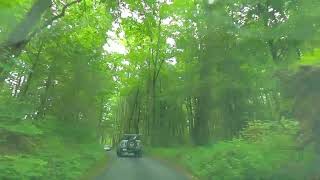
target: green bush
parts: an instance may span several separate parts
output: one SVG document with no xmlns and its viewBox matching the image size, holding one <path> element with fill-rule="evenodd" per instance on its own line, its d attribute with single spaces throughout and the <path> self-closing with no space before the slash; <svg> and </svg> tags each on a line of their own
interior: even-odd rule
<svg viewBox="0 0 320 180">
<path fill-rule="evenodd" d="M 92 144 L 74 145 L 78 147 L 75 148 L 70 145 L 53 142 L 53 144 L 56 143 L 56 145 L 48 145 L 38 149 L 38 152 L 34 152 L 30 154 L 26 154 L 4 155 L 0 156 L 0 179 L 15 179 L 19 180 L 44 179 L 56 180 L 67 179 L 77 179 L 80 177 L 91 168 L 101 159 L 106 155 L 100 146 L 96 144 Z M 51 144 L 49 140 L 47 144 Z M 58 143 L 60 147 L 56 146 Z"/>
<path fill-rule="evenodd" d="M 5 156 L 0 156 L 0 179 L 15 179 L 19 180 L 26 179 L 39 179 L 47 175 L 47 162 L 39 158 L 23 155 L 12 156 L 4 155 Z"/>
<path fill-rule="evenodd" d="M 42 134 L 42 131 L 30 122 L 26 121 L 21 121 L 17 123 L 1 123 L 0 125 L 0 129 L 7 131 L 11 133 L 13 133 L 23 135 L 38 135 Z"/>
<path fill-rule="evenodd" d="M 314 153 L 310 149 L 303 152 L 297 151 L 295 141 L 293 136 L 297 131 L 297 122 L 288 120 L 281 123 L 256 121 L 249 124 L 247 128 L 242 132 L 242 136 L 230 141 L 223 141 L 207 147 L 191 147 L 166 149 L 162 148 L 158 149 L 152 149 L 150 153 L 169 159 L 177 159 L 179 163 L 200 179 L 212 179 L 216 180 L 229 179 L 246 180 L 255 179 L 305 179 L 310 173 L 310 167 L 314 158 Z"/>
<path fill-rule="evenodd" d="M 0 140 L 0 179 L 19 180 L 29 180 L 48 179 L 52 180 L 71 179 L 78 179 L 82 176 L 101 159 L 104 159 L 105 153 L 102 147 L 97 143 L 91 143 L 96 141 L 91 137 L 91 142 L 87 141 L 79 141 L 77 137 L 72 134 L 64 134 L 58 129 L 65 128 L 62 123 L 54 123 L 58 120 L 52 120 L 46 119 L 46 126 L 41 126 L 26 120 L 19 123 L 11 123 L 7 121 L 4 122 L 0 121 L 0 132 L 3 138 L 2 143 Z M 87 129 L 83 134 L 78 130 L 82 136 L 86 135 Z M 79 127 L 85 129 L 86 127 Z"/>
</svg>

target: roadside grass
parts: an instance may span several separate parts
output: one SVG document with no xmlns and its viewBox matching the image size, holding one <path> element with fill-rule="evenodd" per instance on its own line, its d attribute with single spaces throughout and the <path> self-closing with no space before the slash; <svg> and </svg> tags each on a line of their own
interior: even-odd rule
<svg viewBox="0 0 320 180">
<path fill-rule="evenodd" d="M 107 156 L 102 146 L 97 143 L 95 139 L 87 136 L 88 132 L 79 137 L 80 133 L 72 133 L 67 134 L 61 133 L 61 129 L 65 127 L 61 125 L 54 125 L 50 124 L 50 129 L 28 123 L 18 124 L 19 125 L 0 122 L 0 134 L 2 137 L 0 143 L 0 179 L 21 180 L 42 179 L 59 180 L 66 179 L 70 180 L 77 179 L 88 179 L 96 173 L 107 163 L 106 160 Z M 70 131 L 68 128 L 64 131 Z M 53 121 L 45 121 L 49 123 Z M 77 134 L 78 136 L 73 135 Z"/>
<path fill-rule="evenodd" d="M 61 149 L 42 149 L 41 152 L 25 153 L 14 154 L 6 155 L 0 155 L 0 179 L 48 179 L 52 180 L 69 179 L 79 179 L 79 177 L 90 177 L 106 164 L 106 155 L 102 150 L 101 152 L 96 149 L 89 150 L 83 147 L 76 149 L 71 149 L 67 148 Z"/>
<path fill-rule="evenodd" d="M 183 151 L 184 151 L 183 148 L 152 148 L 148 147 L 145 151 L 148 156 L 170 167 L 171 167 L 184 174 L 188 177 L 193 180 L 199 180 L 199 178 L 195 176 L 194 177 L 194 173 L 192 173 L 192 169 L 188 168 L 184 163 L 182 160 L 181 156 Z"/>
<path fill-rule="evenodd" d="M 100 172 L 101 169 L 106 166 L 107 161 L 107 157 L 103 149 L 100 151 L 95 143 L 92 145 L 78 145 L 78 148 L 70 148 L 66 144 L 64 148 L 57 148 L 53 149 L 43 148 L 38 152 L 0 155 L 0 179 L 11 179 L 15 180 L 26 179 L 48 179 L 52 180 L 71 179 L 90 179 Z"/>
<path fill-rule="evenodd" d="M 94 163 L 87 171 L 85 171 L 84 175 L 79 178 L 81 180 L 89 180 L 93 179 L 104 172 L 106 169 L 108 165 L 109 160 L 107 155 L 104 156 L 99 160 Z"/>
<path fill-rule="evenodd" d="M 296 145 L 293 134 L 296 130 L 293 125 L 290 130 L 290 122 L 286 122 L 289 129 L 284 130 L 279 127 L 278 131 L 272 125 L 272 134 L 269 130 L 271 126 L 265 123 L 257 122 L 244 130 L 241 137 L 228 141 L 221 141 L 209 146 L 199 147 L 185 146 L 187 147 L 151 148 L 147 150 L 149 154 L 181 166 L 200 180 L 217 180 L 228 179 L 233 180 L 275 179 L 293 180 L 310 179 L 319 174 L 314 164 L 315 154 L 312 149 L 312 147 L 308 147 L 303 151 L 296 150 Z"/>
</svg>

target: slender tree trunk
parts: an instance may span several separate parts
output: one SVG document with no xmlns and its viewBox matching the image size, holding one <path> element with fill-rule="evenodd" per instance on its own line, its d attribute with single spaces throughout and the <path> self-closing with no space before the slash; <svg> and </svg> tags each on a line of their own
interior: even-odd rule
<svg viewBox="0 0 320 180">
<path fill-rule="evenodd" d="M 150 90 L 151 88 L 151 115 L 152 119 L 151 124 L 151 143 L 154 144 L 155 144 L 158 128 L 157 130 L 156 108 L 156 81 L 154 75 L 152 78 L 151 85 Z"/>
<path fill-rule="evenodd" d="M 188 117 L 187 120 L 188 118 L 188 128 L 190 137 L 193 137 L 194 135 L 194 118 L 196 117 L 194 117 L 192 101 L 192 97 L 187 97 L 186 100 L 186 105 Z"/>
<path fill-rule="evenodd" d="M 51 88 L 53 84 L 54 72 L 53 62 L 54 63 L 53 61 L 50 67 L 49 74 L 45 83 L 45 89 L 43 93 L 40 97 L 40 104 L 38 110 L 37 116 L 36 119 L 37 119 L 41 118 L 45 116 L 45 113 L 47 109 L 48 104 L 47 103 L 49 95 L 50 88 Z"/>
<path fill-rule="evenodd" d="M 27 93 L 33 78 L 33 76 L 36 70 L 38 64 L 40 60 L 40 55 L 43 49 L 44 45 L 44 44 L 45 43 L 41 42 L 40 48 L 39 48 L 35 58 L 33 61 L 32 67 L 31 70 L 26 78 L 26 82 L 22 89 L 21 93 L 21 97 L 27 96 L 26 95 Z M 29 56 L 30 59 L 33 57 Z"/>
<path fill-rule="evenodd" d="M 97 128 L 97 135 L 101 137 L 103 141 L 104 138 L 102 125 L 103 120 L 104 106 L 104 99 L 102 96 L 100 104 L 100 111 L 98 123 Z"/>
<path fill-rule="evenodd" d="M 138 108 L 137 109 L 138 113 L 137 117 L 137 121 L 135 125 L 135 131 L 138 135 L 140 133 L 139 129 L 140 121 L 141 107 L 140 103 L 138 103 Z"/>
<path fill-rule="evenodd" d="M 136 125 L 137 121 L 135 120 L 134 115 L 135 113 L 138 108 L 136 107 L 138 107 L 138 103 L 139 93 L 140 89 L 138 88 L 135 95 L 133 104 L 133 108 L 132 108 L 129 122 L 130 126 L 129 124 L 129 131 L 132 132 L 130 131 L 135 131 L 136 128 L 134 128 L 138 125 Z"/>
</svg>

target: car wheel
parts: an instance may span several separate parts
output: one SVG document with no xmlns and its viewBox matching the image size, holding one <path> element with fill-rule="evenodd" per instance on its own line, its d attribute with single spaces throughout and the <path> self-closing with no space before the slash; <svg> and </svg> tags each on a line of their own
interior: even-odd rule
<svg viewBox="0 0 320 180">
<path fill-rule="evenodd" d="M 142 152 L 141 151 L 137 151 L 139 152 L 136 152 L 135 156 L 136 154 L 136 157 L 141 158 L 142 156 Z"/>
<path fill-rule="evenodd" d="M 122 153 L 121 152 L 117 152 L 117 156 L 120 157 L 122 157 Z"/>
</svg>

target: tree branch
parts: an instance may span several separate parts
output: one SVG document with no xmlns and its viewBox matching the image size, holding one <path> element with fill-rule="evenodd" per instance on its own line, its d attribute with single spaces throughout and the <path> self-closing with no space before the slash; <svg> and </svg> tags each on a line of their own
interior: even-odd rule
<svg viewBox="0 0 320 180">
<path fill-rule="evenodd" d="M 158 78 L 160 71 L 165 60 L 166 59 L 162 59 L 158 68 L 157 71 L 155 78 L 156 80 Z"/>
<path fill-rule="evenodd" d="M 160 7 L 159 9 L 159 13 L 158 17 L 159 15 L 158 28 L 158 32 L 157 47 L 156 56 L 154 60 L 155 71 L 158 71 L 156 72 L 155 73 L 155 77 L 154 75 L 155 80 L 158 78 L 162 65 L 164 61 L 164 59 L 161 60 L 159 66 L 160 67 L 157 67 L 157 63 L 155 63 L 159 60 L 160 50 L 160 45 L 161 41 L 160 43 L 161 35 L 161 23 L 162 19 L 160 15 Z"/>
<path fill-rule="evenodd" d="M 61 13 L 56 16 L 53 17 L 42 25 L 41 27 L 32 33 L 30 35 L 28 39 L 28 42 L 38 33 L 43 29 L 49 26 L 50 24 L 51 26 L 53 22 L 61 18 L 65 15 L 67 9 L 74 4 L 81 2 L 83 0 L 77 0 L 73 1 L 63 6 L 62 11 L 61 9 Z"/>
<path fill-rule="evenodd" d="M 71 6 L 82 1 L 83 0 L 75 0 L 63 6 L 61 13 L 56 16 L 52 17 L 51 19 L 47 21 L 40 27 L 35 30 L 24 38 L 20 38 L 19 40 L 13 41 L 9 41 L 3 45 L 1 46 L 0 44 L 0 54 L 3 54 L 3 52 L 8 51 L 9 51 L 16 55 L 16 56 L 20 54 L 21 50 L 31 41 L 31 39 L 43 29 L 50 25 L 56 20 L 63 17 L 65 14 L 67 9 Z M 39 13 L 36 15 L 40 16 L 43 15 Z M 23 25 L 27 23 L 28 22 L 22 22 Z M 39 0 L 39 2 L 42 2 L 42 0 Z M 35 15 L 31 16 L 34 17 L 35 17 Z M 32 9 L 31 12 L 33 11 Z M 22 29 L 24 28 L 19 28 Z M 1 68 L 0 70 L 1 72 Z"/>
</svg>

